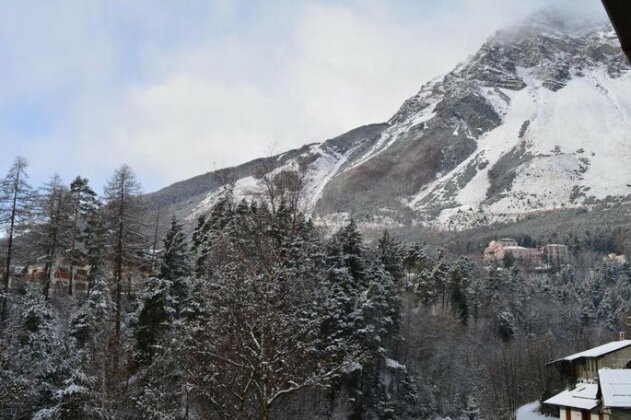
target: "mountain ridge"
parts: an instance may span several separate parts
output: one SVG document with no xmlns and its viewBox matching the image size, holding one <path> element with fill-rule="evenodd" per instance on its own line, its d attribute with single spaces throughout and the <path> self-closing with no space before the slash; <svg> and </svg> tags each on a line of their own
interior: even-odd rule
<svg viewBox="0 0 631 420">
<path fill-rule="evenodd" d="M 631 156 L 631 146 L 624 141 L 630 129 L 631 72 L 609 24 L 559 21 L 555 14 L 542 13 L 513 28 L 496 32 L 477 52 L 444 76 L 425 83 L 416 94 L 407 99 L 387 122 L 365 125 L 328 140 L 192 178 L 148 195 L 152 208 L 172 212 L 187 220 L 207 211 L 217 199 L 223 180 L 229 180 L 237 197 L 254 197 L 257 181 L 264 172 L 272 175 L 291 171 L 301 173 L 306 191 L 304 205 L 319 224 L 335 224 L 347 220 L 351 215 L 366 225 L 393 226 L 419 224 L 459 229 L 501 221 L 511 221 L 529 213 L 585 206 L 612 196 L 625 198 L 631 193 L 631 175 L 624 172 L 624 161 Z"/>
</svg>

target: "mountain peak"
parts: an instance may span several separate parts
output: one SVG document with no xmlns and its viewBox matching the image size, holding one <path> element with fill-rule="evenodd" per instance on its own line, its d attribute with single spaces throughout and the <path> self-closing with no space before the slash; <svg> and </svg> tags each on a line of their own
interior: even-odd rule
<svg viewBox="0 0 631 420">
<path fill-rule="evenodd" d="M 516 30 L 527 28 L 544 32 L 563 33 L 569 35 L 582 35 L 588 32 L 610 25 L 609 21 L 603 16 L 590 16 L 578 11 L 568 10 L 567 8 L 561 9 L 559 7 L 551 6 L 537 11 L 532 14 L 523 20 L 520 24 L 516 25 Z"/>
<path fill-rule="evenodd" d="M 591 33 L 595 32 L 612 31 L 611 25 L 605 17 L 596 17 L 573 11 L 562 10 L 557 7 L 548 7 L 537 11 L 522 20 L 515 25 L 511 27 L 498 30 L 487 42 L 502 44 L 511 44 L 518 43 L 527 39 L 554 38 L 560 39 L 577 38 L 584 37 Z"/>
<path fill-rule="evenodd" d="M 530 213 L 577 207 L 586 208 L 614 197 L 623 199 L 631 194 L 631 174 L 627 169 L 631 148 L 627 140 L 631 125 L 628 116 L 631 112 L 631 72 L 610 25 L 598 20 L 545 9 L 534 14 L 518 25 L 496 33 L 470 58 L 445 75 L 429 82 L 403 104 L 387 124 L 370 125 L 323 143 L 287 153 L 273 159 L 272 176 L 287 171 L 301 171 L 308 199 L 305 204 L 317 219 L 329 223 L 343 222 L 349 217 L 378 226 L 417 223 L 456 228 L 518 219 Z M 249 197 L 258 180 L 254 165 L 247 164 L 233 169 L 235 196 Z M 175 206 L 185 217 L 207 211 L 217 197 L 215 188 Z"/>
</svg>

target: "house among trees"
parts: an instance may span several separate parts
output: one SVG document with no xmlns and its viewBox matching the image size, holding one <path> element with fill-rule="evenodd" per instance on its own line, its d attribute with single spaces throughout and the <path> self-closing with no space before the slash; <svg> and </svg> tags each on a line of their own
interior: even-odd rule
<svg viewBox="0 0 631 420">
<path fill-rule="evenodd" d="M 517 241 L 511 238 L 502 239 L 491 241 L 484 251 L 483 259 L 488 262 L 493 260 L 501 261 L 509 259 L 517 260 L 527 265 L 538 265 L 542 264 L 555 265 L 567 264 L 569 261 L 569 248 L 563 244 L 549 244 L 539 248 L 530 248 L 519 245 Z"/>
<path fill-rule="evenodd" d="M 89 272 L 89 266 L 71 266 L 70 262 L 68 258 L 58 258 L 56 262 L 50 268 L 51 287 L 54 289 L 66 288 L 71 278 L 71 269 L 73 273 L 72 279 L 76 290 L 86 290 Z M 48 264 L 40 261 L 26 266 L 23 271 L 22 276 L 23 280 L 29 282 L 37 282 L 44 283 L 47 279 L 47 274 L 49 270 Z"/>
<path fill-rule="evenodd" d="M 570 355 L 554 361 L 548 364 L 557 367 L 563 376 L 572 386 L 547 400 L 543 403 L 559 407 L 560 420 L 631 420 L 631 340 L 622 340 L 611 342 L 582 352 Z"/>
<path fill-rule="evenodd" d="M 627 261 L 627 259 L 625 255 L 619 255 L 614 253 L 609 253 L 605 258 L 604 256 L 603 261 L 608 262 L 613 262 L 617 264 L 624 265 Z"/>
<path fill-rule="evenodd" d="M 509 255 L 516 259 L 524 260 L 528 261 L 532 260 L 533 261 L 539 258 L 540 254 L 539 250 L 535 248 L 529 248 L 518 245 L 517 241 L 511 238 L 506 238 L 495 241 L 491 241 L 488 246 L 484 251 L 484 260 L 502 260 Z"/>
</svg>

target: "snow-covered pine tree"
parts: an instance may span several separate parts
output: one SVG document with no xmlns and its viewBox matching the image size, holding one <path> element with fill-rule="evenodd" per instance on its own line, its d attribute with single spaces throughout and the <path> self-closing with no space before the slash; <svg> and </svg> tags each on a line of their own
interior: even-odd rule
<svg viewBox="0 0 631 420">
<path fill-rule="evenodd" d="M 378 249 L 381 262 L 396 282 L 399 282 L 404 275 L 403 264 L 403 254 L 400 243 L 391 237 L 388 231 L 384 230 L 382 237 L 378 240 Z"/>
<path fill-rule="evenodd" d="M 109 365 L 111 358 L 108 354 L 108 343 L 113 335 L 112 320 L 115 308 L 108 285 L 107 276 L 102 267 L 97 266 L 94 271 L 92 285 L 85 299 L 71 320 L 69 334 L 74 340 L 72 349 L 75 355 L 76 362 L 72 367 L 72 371 L 57 394 L 55 410 L 61 418 L 103 418 L 114 412 L 113 407 L 116 402 L 114 396 L 110 394 L 109 384 L 116 379 L 110 377 Z"/>
<path fill-rule="evenodd" d="M 233 207 L 234 207 L 231 193 L 229 192 L 222 196 L 216 204 L 212 208 L 207 222 L 210 224 L 210 230 L 215 234 L 223 230 L 233 216 Z"/>
<path fill-rule="evenodd" d="M 401 262 L 398 258 L 383 259 L 384 254 L 393 252 L 393 243 L 386 234 L 375 250 L 367 250 L 355 223 L 351 221 L 330 239 L 327 248 L 328 277 L 324 286 L 331 291 L 326 304 L 327 310 L 323 315 L 323 333 L 333 335 L 338 346 L 344 347 L 346 352 L 354 357 L 353 369 L 349 369 L 342 382 L 350 395 L 351 418 L 364 418 L 372 416 L 379 418 L 397 418 L 416 409 L 406 396 L 415 395 L 415 388 L 404 367 L 393 360 L 389 344 L 398 338 L 400 311 L 400 300 L 399 289 L 386 265 L 395 273 L 403 273 Z M 388 364 L 402 369 L 396 379 L 391 380 Z M 398 394 L 399 386 L 406 389 Z"/>
<path fill-rule="evenodd" d="M 90 187 L 88 179 L 78 176 L 70 184 L 71 211 L 72 217 L 71 243 L 68 253 L 69 263 L 69 275 L 68 294 L 73 295 L 75 276 L 75 267 L 86 263 L 86 237 L 84 233 L 88 225 L 89 221 L 93 219 L 100 206 L 96 192 Z"/>
<path fill-rule="evenodd" d="M 196 278 L 206 278 L 208 274 L 209 263 L 208 258 L 210 253 L 211 243 L 210 230 L 211 224 L 205 215 L 199 215 L 195 229 L 193 230 L 191 242 L 191 253 L 193 269 L 193 273 Z"/>
<path fill-rule="evenodd" d="M 476 397 L 472 395 L 468 395 L 466 399 L 465 408 L 463 415 L 462 420 L 480 420 L 480 410 L 479 403 L 476 398 Z"/>
<path fill-rule="evenodd" d="M 190 258 L 186 235 L 180 222 L 176 218 L 174 214 L 169 229 L 164 240 L 163 251 L 159 272 L 159 278 L 166 279 L 173 281 L 190 275 Z"/>
<path fill-rule="evenodd" d="M 0 418 L 31 418 L 51 416 L 54 412 L 56 393 L 63 386 L 63 382 L 68 376 L 75 361 L 75 355 L 61 331 L 61 323 L 57 316 L 56 312 L 34 284 L 27 287 L 19 305 L 19 311 L 12 325 L 5 333 L 10 334 L 10 339 L 5 339 L 5 346 L 1 352 L 0 375 L 4 388 L 12 391 L 0 397 Z"/>
<path fill-rule="evenodd" d="M 266 201 L 256 207 L 243 202 L 234 209 L 225 209 L 223 229 L 214 231 L 211 261 L 215 262 L 209 280 L 206 307 L 209 313 L 203 342 L 213 349 L 204 349 L 205 364 L 190 378 L 199 399 L 219 416 L 269 419 L 277 406 L 293 396 L 314 388 L 327 386 L 338 376 L 345 365 L 344 353 L 328 351 L 337 344 L 320 335 L 322 317 L 322 281 L 326 273 L 322 250 L 312 225 L 278 198 L 274 212 Z M 214 395 L 208 395 L 208 390 L 214 390 Z"/>
<path fill-rule="evenodd" d="M 507 342 L 514 338 L 517 333 L 518 329 L 517 321 L 513 313 L 510 309 L 506 308 L 499 308 L 496 317 L 496 329 L 499 336 L 503 341 Z"/>
<path fill-rule="evenodd" d="M 355 310 L 362 293 L 367 287 L 364 270 L 365 262 L 363 258 L 364 250 L 360 235 L 353 220 L 348 225 L 342 228 L 330 238 L 326 245 L 326 260 L 327 270 L 326 283 L 321 287 L 326 296 L 324 303 L 328 309 L 322 314 L 322 337 L 332 337 L 334 342 L 340 343 L 340 351 L 344 346 L 352 353 L 358 353 L 357 343 L 352 340 L 355 324 Z"/>
<path fill-rule="evenodd" d="M 421 249 L 419 256 L 408 256 L 414 263 L 413 267 L 416 272 L 416 277 L 413 284 L 413 289 L 417 299 L 426 306 L 434 308 L 439 303 L 443 312 L 446 310 L 449 297 L 449 293 L 451 265 L 446 257 L 444 249 L 439 249 L 437 257 L 431 258 L 424 254 Z"/>
<path fill-rule="evenodd" d="M 360 346 L 362 358 L 361 364 L 362 368 L 353 375 L 355 380 L 350 383 L 354 385 L 353 417 L 362 418 L 371 413 L 379 418 L 392 419 L 395 415 L 392 405 L 392 399 L 385 386 L 381 381 L 381 370 L 385 365 L 388 354 L 387 344 L 389 339 L 397 335 L 398 327 L 398 303 L 396 289 L 390 275 L 384 270 L 374 266 L 367 270 L 368 286 L 361 294 L 353 314 L 354 323 L 353 328 L 354 334 L 353 338 Z"/>
<path fill-rule="evenodd" d="M 171 294 L 172 286 L 172 281 L 160 278 L 150 278 L 145 282 L 143 290 L 139 299 L 140 305 L 137 324 L 135 333 L 136 337 L 136 353 L 134 358 L 137 365 L 146 365 L 150 363 L 156 350 L 155 347 L 163 332 L 168 329 L 175 314 L 175 303 Z"/>
<path fill-rule="evenodd" d="M 472 262 L 466 257 L 460 257 L 455 263 L 450 270 L 449 291 L 453 314 L 460 319 L 462 323 L 466 325 L 468 320 L 470 311 L 469 306 L 468 292 L 469 288 L 470 276 L 472 269 Z"/>
</svg>

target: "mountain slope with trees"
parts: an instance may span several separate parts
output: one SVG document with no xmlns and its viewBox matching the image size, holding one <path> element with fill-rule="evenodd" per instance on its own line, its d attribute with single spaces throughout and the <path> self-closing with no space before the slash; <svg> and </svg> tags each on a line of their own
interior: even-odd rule
<svg viewBox="0 0 631 420">
<path fill-rule="evenodd" d="M 146 205 L 132 170 L 125 166 L 116 170 L 99 199 L 81 176 L 68 189 L 59 179 L 30 197 L 34 209 L 44 208 L 21 219 L 13 256 L 0 339 L 3 351 L 0 357 L 0 417 L 49 419 L 154 418 L 187 419 L 243 418 L 274 419 L 402 419 L 407 418 L 512 419 L 519 405 L 546 397 L 565 385 L 545 364 L 557 356 L 609 340 L 625 327 L 624 320 L 631 310 L 631 266 L 623 261 L 602 259 L 616 244 L 595 241 L 572 245 L 570 264 L 549 266 L 544 270 L 529 270 L 513 259 L 486 262 L 459 250 L 417 240 L 404 241 L 386 231 L 369 241 L 353 219 L 331 234 L 324 234 L 300 207 L 301 185 L 277 178 L 262 178 L 257 201 L 238 199 L 228 191 L 190 231 L 175 217 L 170 218 L 165 236 L 151 238 L 141 226 Z M 70 289 L 67 281 L 50 276 L 52 266 L 65 257 L 66 263 L 89 268 L 88 284 Z M 42 279 L 29 279 L 19 267 L 31 264 L 34 256 L 43 255 L 47 271 Z M 65 238 L 66 245 L 56 247 L 57 260 L 51 258 L 51 238 Z M 2 200 L 2 214 L 12 214 L 12 199 Z M 542 238 L 523 236 L 519 240 L 524 245 Z M 24 159 L 15 161 L 27 173 Z M 15 179 L 12 169 L 6 179 Z"/>
</svg>

